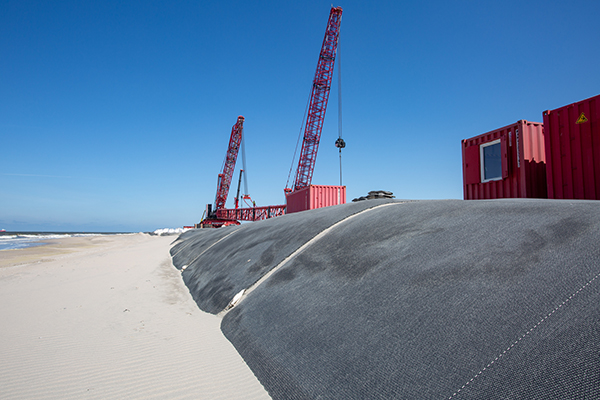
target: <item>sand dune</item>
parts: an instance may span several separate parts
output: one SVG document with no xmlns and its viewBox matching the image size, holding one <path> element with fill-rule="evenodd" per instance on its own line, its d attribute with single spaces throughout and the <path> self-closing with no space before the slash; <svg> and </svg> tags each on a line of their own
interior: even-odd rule
<svg viewBox="0 0 600 400">
<path fill-rule="evenodd" d="M 231 344 L 224 337 L 219 328 L 221 318 L 201 312 L 192 299 L 178 272 L 171 264 L 169 249 L 174 237 L 157 237 L 138 235 L 59 239 L 44 247 L 0 252 L 0 399 L 154 399 L 194 399 L 269 398 L 266 392 Z"/>
</svg>

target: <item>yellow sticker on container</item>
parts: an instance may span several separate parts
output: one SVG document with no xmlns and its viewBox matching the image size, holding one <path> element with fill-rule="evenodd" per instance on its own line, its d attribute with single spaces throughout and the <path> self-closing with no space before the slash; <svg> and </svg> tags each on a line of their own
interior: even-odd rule
<svg viewBox="0 0 600 400">
<path fill-rule="evenodd" d="M 582 112 L 577 121 L 576 120 L 576 124 L 580 124 L 583 123 L 588 122 L 588 120 L 583 112 Z"/>
</svg>

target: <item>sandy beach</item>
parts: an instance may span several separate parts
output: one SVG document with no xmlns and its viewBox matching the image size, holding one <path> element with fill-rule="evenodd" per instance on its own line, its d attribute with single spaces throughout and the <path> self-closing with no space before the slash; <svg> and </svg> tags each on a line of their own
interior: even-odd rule
<svg viewBox="0 0 600 400">
<path fill-rule="evenodd" d="M 180 274 L 172 265 L 169 249 L 175 236 L 152 236 L 144 234 L 67 238 L 49 241 L 47 245 L 25 249 L 0 251 L 0 399 L 269 399 L 268 394 L 231 344 L 220 331 L 221 318 L 200 311 L 182 281 Z"/>
</svg>

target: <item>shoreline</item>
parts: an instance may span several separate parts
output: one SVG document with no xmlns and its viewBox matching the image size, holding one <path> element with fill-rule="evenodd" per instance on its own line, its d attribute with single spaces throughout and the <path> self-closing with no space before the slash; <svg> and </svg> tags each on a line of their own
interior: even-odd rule
<svg viewBox="0 0 600 400">
<path fill-rule="evenodd" d="M 102 240 L 109 235 L 104 236 L 88 236 L 40 239 L 30 241 L 35 245 L 23 248 L 0 250 L 0 268 L 12 266 L 16 266 L 34 263 L 53 261 L 59 256 L 75 252 L 82 249 L 96 246 L 106 242 L 109 240 Z"/>
</svg>

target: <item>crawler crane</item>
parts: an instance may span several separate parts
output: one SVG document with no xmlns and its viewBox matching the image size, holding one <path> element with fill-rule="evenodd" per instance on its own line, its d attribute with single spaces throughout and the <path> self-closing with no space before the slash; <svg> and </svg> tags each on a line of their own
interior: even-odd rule
<svg viewBox="0 0 600 400">
<path fill-rule="evenodd" d="M 208 203 L 205 214 L 207 216 L 200 222 L 199 227 L 205 228 L 214 227 L 219 227 L 231 225 L 239 225 L 241 221 L 253 221 L 270 218 L 284 214 L 285 209 L 284 205 L 260 207 L 238 208 L 239 202 L 239 187 L 235 203 L 235 209 L 229 209 L 225 208 L 233 174 L 235 167 L 240 146 L 242 141 L 244 117 L 239 115 L 237 122 L 232 128 L 229 144 L 222 170 L 218 175 L 217 191 L 214 206 Z M 243 199 L 249 199 L 249 196 L 244 196 Z M 240 181 L 242 172 L 240 170 Z"/>
<path fill-rule="evenodd" d="M 341 137 L 341 96 L 339 96 L 340 106 L 339 126 L 340 134 L 335 144 L 340 153 L 340 186 L 327 186 L 311 185 L 314 169 L 330 91 L 338 44 L 342 13 L 342 7 L 332 7 L 329 18 L 318 62 L 311 93 L 300 155 L 293 183 L 291 187 L 286 186 L 284 190 L 286 197 L 286 213 L 301 211 L 345 203 L 345 187 L 341 185 L 341 149 L 345 147 L 345 143 Z"/>
<path fill-rule="evenodd" d="M 200 222 L 201 227 L 218 227 L 230 225 L 238 225 L 239 221 L 219 217 L 217 214 L 218 211 L 225 208 L 225 206 L 238 154 L 242 139 L 244 118 L 243 116 L 239 116 L 236 123 L 232 128 L 229 144 L 222 170 L 218 175 L 217 187 L 217 191 L 215 199 L 214 207 L 210 204 L 207 205 L 206 212 L 206 218 Z"/>
<path fill-rule="evenodd" d="M 323 42 L 313 83 L 304 133 L 301 151 L 294 181 L 292 188 L 286 188 L 286 193 L 303 189 L 311 184 L 315 163 L 331 86 L 339 36 L 342 12 L 342 7 L 332 7 L 329 18 Z"/>
<path fill-rule="evenodd" d="M 297 205 L 299 196 L 304 189 L 311 189 L 311 183 L 326 110 L 330 91 L 338 44 L 342 12 L 342 7 L 332 7 L 330 13 L 312 87 L 302 145 L 294 181 L 292 187 L 284 189 L 287 203 L 292 199 Z M 239 187 L 234 209 L 226 209 L 225 206 L 238 153 L 242 138 L 244 117 L 240 116 L 232 131 L 228 149 L 222 172 L 219 175 L 217 193 L 214 208 L 209 204 L 206 211 L 207 218 L 202 220 L 199 226 L 204 227 L 218 227 L 230 225 L 239 225 L 239 221 L 253 221 L 271 218 L 282 215 L 287 212 L 293 212 L 311 208 L 317 208 L 324 205 L 312 204 L 305 208 L 295 206 L 293 211 L 286 205 L 238 208 Z M 338 194 L 337 204 L 345 203 L 345 187 L 329 187 L 336 189 Z M 339 135 L 336 145 L 340 150 L 346 145 Z M 343 196 L 339 195 L 343 189 Z"/>
</svg>

